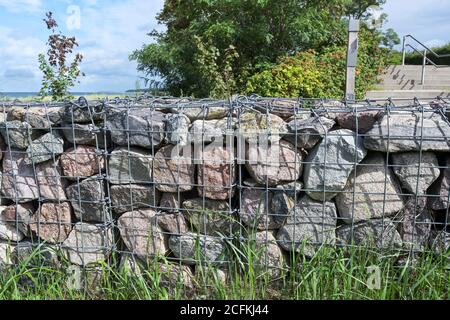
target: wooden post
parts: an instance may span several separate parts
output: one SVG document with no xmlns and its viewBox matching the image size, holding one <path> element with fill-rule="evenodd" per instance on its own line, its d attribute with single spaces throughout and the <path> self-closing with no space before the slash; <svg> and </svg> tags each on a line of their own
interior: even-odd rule
<svg viewBox="0 0 450 320">
<path fill-rule="evenodd" d="M 355 100 L 355 82 L 357 61 L 358 43 L 359 21 L 350 17 L 349 21 L 348 36 L 347 59 L 346 75 L 346 79 L 345 100 Z"/>
</svg>

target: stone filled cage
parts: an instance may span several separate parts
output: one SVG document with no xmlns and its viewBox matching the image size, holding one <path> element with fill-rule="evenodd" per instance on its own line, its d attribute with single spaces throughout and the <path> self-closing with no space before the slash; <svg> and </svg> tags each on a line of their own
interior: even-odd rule
<svg viewBox="0 0 450 320">
<path fill-rule="evenodd" d="M 439 254 L 449 250 L 450 129 L 448 100 L 411 100 L 398 106 L 391 100 L 380 103 L 370 101 L 344 102 L 329 100 L 290 99 L 235 96 L 228 100 L 221 100 L 142 96 L 137 98 L 91 101 L 81 98 L 73 102 L 57 103 L 37 103 L 3 102 L 0 115 L 1 177 L 0 234 L 0 265 L 16 264 L 27 258 L 36 247 L 48 249 L 45 258 L 53 263 L 64 261 L 75 266 L 87 267 L 105 261 L 131 265 L 160 260 L 164 269 L 170 264 L 188 274 L 205 264 L 224 270 L 238 245 L 250 240 L 261 253 L 257 262 L 277 278 L 282 270 L 289 270 L 289 258 L 293 253 L 310 257 L 321 247 L 367 246 L 379 250 L 410 254 L 431 251 Z"/>
</svg>

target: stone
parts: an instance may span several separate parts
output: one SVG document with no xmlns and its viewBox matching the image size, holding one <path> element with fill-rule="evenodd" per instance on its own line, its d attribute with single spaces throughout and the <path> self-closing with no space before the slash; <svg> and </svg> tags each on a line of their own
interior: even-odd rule
<svg viewBox="0 0 450 320">
<path fill-rule="evenodd" d="M 252 111 L 248 111 L 241 114 L 237 131 L 238 131 L 238 136 L 244 138 L 249 141 L 253 140 L 257 137 L 268 137 L 272 142 L 277 141 L 289 132 L 288 131 L 287 126 L 283 119 L 273 114 L 268 114 Z"/>
<path fill-rule="evenodd" d="M 7 121 L 15 121 L 15 120 L 28 123 L 35 129 L 49 130 L 57 125 L 61 122 L 63 113 L 63 107 L 57 106 L 38 107 L 32 106 L 34 107 L 12 107 L 8 112 L 7 117 Z"/>
<path fill-rule="evenodd" d="M 31 141 L 37 138 L 40 134 L 39 130 L 35 130 L 26 122 L 16 121 L 12 121 L 4 122 L 0 123 L 0 132 L 5 140 L 8 144 L 11 149 L 26 149 Z"/>
<path fill-rule="evenodd" d="M 379 120 L 380 115 L 380 111 L 374 110 L 367 110 L 367 108 L 361 110 L 357 107 L 353 107 L 351 112 L 338 112 L 335 119 L 340 128 L 344 129 L 348 129 L 352 131 L 357 132 L 360 134 L 364 134 L 371 130 L 376 122 Z"/>
<path fill-rule="evenodd" d="M 75 123 L 91 123 L 103 120 L 104 116 L 103 112 L 104 110 L 104 104 L 101 102 L 89 102 L 84 98 L 80 98 L 76 104 L 71 103 L 67 104 L 64 108 L 63 118 L 65 122 L 70 124 Z"/>
<path fill-rule="evenodd" d="M 432 230 L 432 232 L 430 238 L 430 246 L 433 251 L 435 255 L 441 256 L 447 254 L 450 250 L 450 233 L 445 231 L 446 230 Z"/>
<path fill-rule="evenodd" d="M 58 254 L 57 247 L 43 243 L 39 244 L 34 244 L 28 241 L 24 241 L 19 243 L 15 246 L 12 254 L 13 260 L 16 265 L 26 264 L 33 267 L 39 266 L 52 267 L 59 267 L 60 265 L 58 258 Z"/>
<path fill-rule="evenodd" d="M 106 124 L 111 133 L 111 138 L 114 143 L 120 146 L 136 146 L 150 149 L 153 148 L 157 148 L 163 143 L 165 136 L 165 114 L 146 108 L 134 108 L 127 110 L 123 110 L 120 112 L 115 112 L 107 117 Z"/>
<path fill-rule="evenodd" d="M 280 227 L 279 221 L 270 211 L 270 206 L 273 195 L 269 190 L 266 194 L 266 190 L 255 188 L 245 188 L 242 193 L 241 198 L 241 204 L 239 212 L 240 219 L 247 227 L 254 228 L 258 230 L 275 229 Z"/>
<path fill-rule="evenodd" d="M 77 182 L 69 186 L 66 190 L 67 197 L 73 207 L 75 215 L 79 221 L 102 222 L 110 221 L 109 213 L 106 209 L 104 201 L 105 202 L 104 182 L 100 176 L 94 176 L 79 182 Z"/>
<path fill-rule="evenodd" d="M 3 158 L 3 154 L 6 153 L 7 146 L 5 141 L 3 137 L 3 136 L 0 135 L 0 160 L 4 159 Z"/>
<path fill-rule="evenodd" d="M 74 226 L 67 239 L 63 242 L 62 247 L 64 249 L 66 256 L 71 263 L 82 266 L 85 266 L 103 261 L 107 259 L 112 248 L 113 242 L 113 236 L 111 228 L 86 223 L 78 222 Z"/>
<path fill-rule="evenodd" d="M 195 198 L 193 199 L 185 200 L 182 205 L 183 209 L 183 213 L 190 227 L 194 230 L 202 234 L 213 235 L 223 234 L 228 235 L 238 229 L 237 221 L 233 218 L 232 211 L 228 202 L 221 200 L 212 200 L 205 198 Z"/>
<path fill-rule="evenodd" d="M 29 231 L 30 218 L 34 213 L 34 208 L 32 203 L 24 203 L 22 204 L 15 204 L 8 206 L 2 211 L 0 215 L 2 216 L 4 221 L 14 226 L 17 226 L 18 230 L 28 237 Z"/>
<path fill-rule="evenodd" d="M 0 214 L 0 240 L 13 241 L 13 242 L 20 241 L 24 238 L 24 234 L 16 227 L 14 222 L 8 221 L 3 214 Z M 7 207 L 1 206 L 0 207 L 0 213 L 2 213 L 6 208 Z"/>
<path fill-rule="evenodd" d="M 39 191 L 34 170 L 32 165 L 28 164 L 26 152 L 16 150 L 12 150 L 4 155 L 3 162 L 3 171 L 1 189 L 2 194 L 7 198 L 19 203 L 25 203 L 39 198 Z"/>
<path fill-rule="evenodd" d="M 156 153 L 154 160 L 154 181 L 159 191 L 166 192 L 185 192 L 193 189 L 195 183 L 194 180 L 194 176 L 195 166 L 192 159 L 179 154 L 180 149 L 178 147 L 169 145 L 162 148 Z"/>
<path fill-rule="evenodd" d="M 277 184 L 276 189 L 282 191 L 288 195 L 289 197 L 294 198 L 300 194 L 304 189 L 303 182 L 301 181 L 292 181 L 294 182 L 290 182 L 283 184 L 278 185 Z"/>
<path fill-rule="evenodd" d="M 283 225 L 286 219 L 295 205 L 295 199 L 284 192 L 278 191 L 274 191 L 271 203 L 270 210 L 273 219 L 275 223 L 279 225 Z"/>
<path fill-rule="evenodd" d="M 187 222 L 186 221 L 183 215 L 178 213 L 165 213 L 161 214 L 158 214 L 156 217 L 158 225 L 165 231 L 170 235 L 175 234 L 183 234 L 188 232 L 189 231 Z"/>
<path fill-rule="evenodd" d="M 199 235 L 192 233 L 181 235 L 172 235 L 169 239 L 169 247 L 175 256 L 180 259 L 184 264 L 193 265 L 200 262 L 204 262 L 212 264 L 220 264 L 226 260 L 225 253 L 225 246 L 224 242 L 216 237 L 203 235 Z"/>
<path fill-rule="evenodd" d="M 161 196 L 159 208 L 164 211 L 168 212 L 173 213 L 179 212 L 181 199 L 181 195 L 179 195 L 176 193 L 162 193 L 162 196 Z"/>
<path fill-rule="evenodd" d="M 66 202 L 61 203 L 43 203 L 37 211 L 30 217 L 30 229 L 42 240 L 52 244 L 60 243 L 67 239 L 72 228 L 71 221 L 71 216 L 72 210 L 70 204 Z"/>
<path fill-rule="evenodd" d="M 212 105 L 202 104 L 198 107 L 192 107 L 192 103 L 190 107 L 184 108 L 183 107 L 171 108 L 170 111 L 175 114 L 183 114 L 189 118 L 192 122 L 199 119 L 206 120 L 221 119 L 227 116 L 228 112 L 227 108 L 220 105 Z"/>
<path fill-rule="evenodd" d="M 73 125 L 66 123 L 62 125 L 62 130 L 65 137 L 68 142 L 75 146 L 82 145 L 88 145 L 95 146 L 101 148 L 105 148 L 105 132 L 97 125 L 91 123 L 83 124 L 74 123 Z M 106 133 L 106 139 L 109 140 L 109 135 L 110 134 Z"/>
<path fill-rule="evenodd" d="M 306 192 L 310 197 L 316 200 L 330 200 L 343 190 L 347 182 L 349 176 L 355 167 L 366 155 L 366 151 L 363 145 L 363 141 L 350 130 L 343 129 L 327 133 L 327 138 L 323 140 L 311 150 L 306 159 L 304 169 L 303 176 Z"/>
<path fill-rule="evenodd" d="M 400 218 L 400 222 L 398 226 L 398 230 L 401 236 L 406 249 L 422 252 L 427 248 L 431 232 L 432 216 L 427 206 L 427 197 L 410 197 L 406 202 L 404 207 L 397 216 Z"/>
<path fill-rule="evenodd" d="M 199 196 L 217 200 L 224 200 L 234 196 L 234 190 L 233 186 L 236 179 L 236 167 L 234 150 L 227 149 L 222 146 L 212 144 L 207 146 L 200 152 L 196 159 L 200 159 L 201 163 L 197 165 L 198 169 L 197 180 Z"/>
<path fill-rule="evenodd" d="M 54 132 L 51 132 L 44 135 L 33 141 L 28 147 L 26 151 L 28 156 L 26 160 L 29 164 L 37 164 L 52 159 L 56 159 L 58 155 L 64 152 L 64 139 L 58 134 Z"/>
<path fill-rule="evenodd" d="M 345 246 L 350 245 L 361 246 L 378 250 L 391 250 L 400 249 L 402 246 L 402 240 L 400 235 L 396 229 L 394 223 L 388 218 L 383 219 L 373 219 L 363 222 L 351 225 L 341 225 L 336 231 L 336 244 Z"/>
<path fill-rule="evenodd" d="M 137 184 L 148 184 L 153 182 L 152 175 L 152 168 L 153 158 L 151 152 L 144 149 L 132 148 L 129 150 L 126 148 L 118 148 L 111 152 L 108 163 L 109 170 L 110 182 L 114 184 L 126 184 L 130 183 Z"/>
<path fill-rule="evenodd" d="M 418 195 L 425 194 L 430 185 L 439 177 L 440 173 L 438 161 L 434 153 L 428 152 L 423 152 L 421 156 L 419 152 L 402 152 L 400 153 L 393 153 L 391 156 L 393 167 L 393 171 L 401 183 L 402 187 L 413 194 Z M 420 173 L 419 170 L 419 165 L 420 167 Z"/>
<path fill-rule="evenodd" d="M 59 166 L 57 161 L 49 160 L 50 161 L 43 162 L 36 165 L 36 178 L 39 189 L 40 196 L 42 199 L 49 200 L 66 201 L 65 184 L 61 178 L 61 170 Z"/>
<path fill-rule="evenodd" d="M 154 186 L 148 185 L 124 184 L 126 185 L 111 185 L 109 190 L 112 208 L 115 213 L 122 213 L 134 210 L 140 208 L 156 208 L 158 205 L 160 195 L 158 190 Z"/>
<path fill-rule="evenodd" d="M 375 153 L 370 155 L 360 163 L 356 170 L 356 176 L 352 173 L 344 190 L 336 198 L 336 203 L 338 210 L 340 216 L 345 223 L 351 223 L 376 218 L 386 217 L 394 215 L 403 208 L 403 202 L 400 196 L 401 190 L 390 168 L 386 168 L 385 156 L 380 153 Z"/>
<path fill-rule="evenodd" d="M 308 257 L 312 257 L 322 245 L 333 246 L 335 243 L 335 233 L 337 218 L 336 205 L 332 202 L 327 201 L 325 202 L 317 201 L 306 196 L 302 197 L 291 211 L 285 223 L 278 232 L 276 237 L 280 246 L 287 251 L 294 251 L 302 254 Z"/>
<path fill-rule="evenodd" d="M 284 138 L 298 148 L 310 149 L 314 147 L 317 143 L 321 141 L 322 139 L 335 124 L 333 120 L 321 116 L 319 117 L 311 117 L 304 119 L 301 118 L 290 121 L 287 125 L 289 133 Z"/>
<path fill-rule="evenodd" d="M 450 127 L 440 114 L 426 112 L 423 116 L 418 113 L 400 111 L 384 115 L 365 136 L 364 143 L 365 147 L 370 150 L 385 152 L 428 151 L 442 151 L 446 152 L 450 151 Z"/>
<path fill-rule="evenodd" d="M 158 282 L 161 287 L 166 288 L 170 292 L 175 292 L 176 289 L 178 289 L 177 291 L 183 290 L 185 292 L 191 292 L 194 288 L 194 277 L 192 271 L 189 266 L 185 266 L 180 264 L 166 262 L 158 262 L 157 266 L 158 276 L 159 277 Z"/>
<path fill-rule="evenodd" d="M 450 156 L 446 156 L 444 160 L 443 160 L 441 173 L 437 180 L 432 184 L 429 190 L 430 197 L 429 198 L 429 204 L 431 209 L 436 210 L 446 210 L 449 206 L 448 200 L 449 196 L 450 184 Z"/>
<path fill-rule="evenodd" d="M 190 130 L 191 140 L 195 143 L 199 144 L 204 143 L 208 143 L 222 139 L 222 141 L 226 141 L 227 133 L 234 134 L 234 130 L 236 126 L 236 118 L 231 118 L 229 122 L 229 119 L 205 120 L 197 120 L 192 123 Z"/>
<path fill-rule="evenodd" d="M 254 235 L 255 247 L 257 254 L 255 263 L 259 274 L 261 275 L 266 272 L 268 273 L 270 279 L 278 278 L 287 272 L 287 267 L 283 252 L 277 243 L 277 240 L 271 232 L 262 231 L 258 232 Z"/>
<path fill-rule="evenodd" d="M 89 146 L 81 146 L 81 145 L 74 148 L 69 149 L 60 156 L 60 165 L 65 178 L 70 180 L 74 180 L 83 179 L 97 174 L 101 172 L 104 167 L 104 161 L 103 157 L 97 154 L 95 147 Z"/>
<path fill-rule="evenodd" d="M 281 139 L 279 142 L 275 142 L 270 145 L 261 145 L 249 144 L 246 150 L 246 156 L 245 167 L 253 179 L 258 183 L 263 185 L 276 186 L 277 184 L 281 184 L 298 180 L 301 174 L 302 166 L 302 155 L 295 148 L 292 144 Z"/>
<path fill-rule="evenodd" d="M 188 138 L 190 121 L 188 117 L 182 114 L 168 114 L 166 118 L 166 130 L 167 134 L 166 137 L 169 144 L 184 146 L 188 144 Z"/>
<path fill-rule="evenodd" d="M 139 258 L 145 261 L 148 258 L 156 256 L 165 256 L 167 249 L 164 234 L 164 232 L 158 224 L 157 221 L 157 212 L 150 209 L 144 210 L 137 210 L 125 213 L 118 218 L 118 226 L 121 237 L 129 250 Z"/>
<path fill-rule="evenodd" d="M 14 245 L 9 243 L 10 242 L 0 242 L 0 268 L 3 267 L 8 266 L 13 264 L 13 260 L 12 253 L 14 249 Z"/>
</svg>

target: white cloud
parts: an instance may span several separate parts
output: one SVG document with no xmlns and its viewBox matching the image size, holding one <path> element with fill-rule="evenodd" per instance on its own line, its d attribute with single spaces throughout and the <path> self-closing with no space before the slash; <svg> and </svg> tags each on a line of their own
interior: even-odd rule
<svg viewBox="0 0 450 320">
<path fill-rule="evenodd" d="M 0 0 L 0 6 L 5 7 L 8 11 L 15 12 L 34 12 L 40 10 L 40 9 L 42 5 L 42 0 Z"/>
</svg>

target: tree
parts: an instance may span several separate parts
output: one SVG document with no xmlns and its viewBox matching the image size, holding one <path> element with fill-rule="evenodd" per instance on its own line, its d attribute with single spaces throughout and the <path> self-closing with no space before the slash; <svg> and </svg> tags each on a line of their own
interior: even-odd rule
<svg viewBox="0 0 450 320">
<path fill-rule="evenodd" d="M 344 44 L 346 40 L 346 21 L 342 18 L 350 15 L 366 18 L 371 15 L 368 9 L 375 5 L 383 4 L 386 0 L 196 0 L 189 1 L 175 0 L 166 0 L 163 9 L 157 16 L 158 22 L 166 26 L 166 30 L 162 32 L 153 31 L 148 34 L 157 41 L 133 52 L 129 58 L 138 62 L 138 70 L 151 77 L 158 77 L 163 80 L 168 91 L 175 95 L 185 94 L 203 97 L 212 95 L 225 96 L 231 91 L 242 92 L 248 78 L 276 62 L 280 57 L 311 49 L 319 51 L 327 47 Z"/>
<path fill-rule="evenodd" d="M 53 101 L 59 101 L 72 98 L 68 90 L 78 83 L 78 78 L 85 75 L 80 70 L 79 65 L 82 61 L 83 57 L 80 53 L 75 54 L 73 60 L 69 65 L 67 56 L 73 53 L 74 48 L 78 46 L 75 37 L 68 37 L 56 31 L 58 25 L 51 12 L 46 12 L 46 19 L 43 19 L 46 24 L 48 30 L 51 30 L 51 34 L 48 39 L 47 44 L 49 47 L 46 58 L 44 54 L 39 54 L 38 58 L 40 70 L 43 72 L 43 77 L 40 92 L 41 97 L 51 96 Z"/>
</svg>

